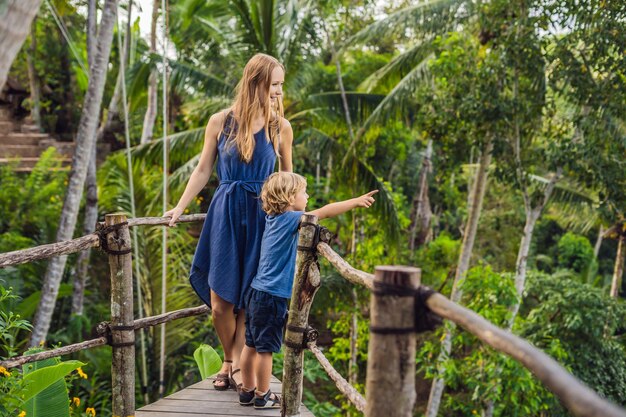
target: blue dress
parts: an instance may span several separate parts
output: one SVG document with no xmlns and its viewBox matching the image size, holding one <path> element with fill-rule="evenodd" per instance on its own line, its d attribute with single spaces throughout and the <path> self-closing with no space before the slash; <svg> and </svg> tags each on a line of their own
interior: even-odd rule
<svg viewBox="0 0 626 417">
<path fill-rule="evenodd" d="M 233 304 L 236 311 L 243 306 L 243 297 L 257 271 L 262 237 L 265 226 L 265 215 L 260 198 L 262 185 L 275 168 L 276 156 L 272 143 L 267 140 L 264 128 L 255 134 L 255 147 L 251 161 L 246 164 L 240 157 L 236 146 L 225 146 L 230 124 L 229 119 L 233 121 L 231 112 L 227 117 L 224 130 L 219 139 L 218 146 L 217 174 L 220 182 L 210 204 L 193 260 L 190 275 L 190 283 L 201 299 L 210 307 L 210 289 L 224 300 Z"/>
</svg>

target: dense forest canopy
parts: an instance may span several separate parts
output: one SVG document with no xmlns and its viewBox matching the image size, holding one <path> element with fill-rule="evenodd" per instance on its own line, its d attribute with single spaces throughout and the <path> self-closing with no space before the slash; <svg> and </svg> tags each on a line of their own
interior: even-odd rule
<svg viewBox="0 0 626 417">
<path fill-rule="evenodd" d="M 422 269 L 422 282 L 544 350 L 602 396 L 626 408 L 626 285 L 623 280 L 626 232 L 626 2 L 615 0 L 499 0 L 470 2 L 459 0 L 167 0 L 165 11 L 158 0 L 43 0 L 25 36 L 7 35 L 0 47 L 16 51 L 1 95 L 0 145 L 9 149 L 10 130 L 29 123 L 75 152 L 73 164 L 57 150 L 41 148 L 36 166 L 24 171 L 24 160 L 3 157 L 0 167 L 0 253 L 87 235 L 106 213 L 123 212 L 136 217 L 159 216 L 164 212 L 163 174 L 167 174 L 166 204 L 174 206 L 198 161 L 209 115 L 229 106 L 246 61 L 258 51 L 273 55 L 286 66 L 283 106 L 294 131 L 294 171 L 308 178 L 309 208 L 379 189 L 375 206 L 322 222 L 334 235 L 332 247 L 355 267 L 370 272 L 377 265 L 412 265 Z M 470 334 L 446 326 L 418 337 L 415 416 L 568 416 L 566 409 L 522 365 L 486 347 Z M 108 263 L 102 254 L 92 250 L 61 261 L 40 261 L 0 270 L 0 358 L 19 356 L 30 346 L 54 347 L 88 339 L 101 318 L 110 316 Z M 369 293 L 344 281 L 327 263 L 321 262 L 322 286 L 312 308 L 310 323 L 322 332 L 319 343 L 334 366 L 363 393 L 369 330 Z M 200 344 L 219 345 L 209 316 L 182 320 L 166 328 L 165 394 L 174 392 L 200 379 L 192 354 Z M 72 374 L 66 380 L 72 415 L 110 416 L 110 349 L 97 349 L 76 354 L 83 377 Z M 200 305 L 186 278 L 201 225 L 191 223 L 167 230 L 166 311 Z M 141 227 L 133 237 L 135 273 L 142 298 L 135 303 L 145 317 L 161 313 L 162 229 Z M 358 415 L 307 352 L 304 402 L 316 416 Z M 137 405 L 159 398 L 160 331 L 149 329 L 136 357 L 145 354 L 145 364 L 137 365 Z M 0 414 L 17 415 L 23 408 L 14 390 L 21 378 L 19 370 L 2 370 Z M 214 175 L 186 212 L 206 212 L 219 179 Z M 0 5 L 0 19 L 9 19 L 19 1 Z M 429 392 L 439 385 L 444 395 L 429 402 Z M 283 366 L 278 355 L 273 369 L 279 377 Z M 169 151 L 166 168 L 163 164 L 164 143 Z"/>
</svg>

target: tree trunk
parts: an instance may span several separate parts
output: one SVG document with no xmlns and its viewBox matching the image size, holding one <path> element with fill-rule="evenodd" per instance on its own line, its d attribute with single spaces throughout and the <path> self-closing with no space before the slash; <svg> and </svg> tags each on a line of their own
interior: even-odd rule
<svg viewBox="0 0 626 417">
<path fill-rule="evenodd" d="M 37 45 L 36 40 L 36 17 L 33 21 L 31 28 L 31 37 L 30 46 L 27 55 L 28 72 L 30 88 L 31 108 L 31 117 L 41 132 L 42 127 L 41 120 L 40 99 L 41 95 L 40 90 L 40 82 L 34 65 Z"/>
<path fill-rule="evenodd" d="M 428 142 L 419 177 L 419 184 L 417 192 L 414 197 L 412 207 L 411 215 L 410 217 L 411 221 L 409 239 L 409 248 L 412 251 L 428 242 L 431 236 L 430 229 L 430 223 L 432 216 L 428 192 L 428 176 L 432 170 L 432 138 Z"/>
<path fill-rule="evenodd" d="M 98 197 L 96 177 L 96 150 L 97 144 L 95 144 L 92 149 L 85 182 L 85 191 L 86 197 L 84 215 L 83 234 L 86 235 L 94 232 L 98 214 Z M 83 314 L 84 302 L 84 291 L 88 278 L 89 263 L 91 250 L 87 249 L 79 254 L 76 263 L 76 272 L 74 275 L 74 279 L 72 303 L 72 314 Z M 87 29 L 86 33 L 87 39 L 87 53 L 90 73 L 94 65 L 95 54 L 96 50 L 97 16 L 97 0 L 89 0 L 88 4 Z"/>
<path fill-rule="evenodd" d="M 610 294 L 611 297 L 616 298 L 619 296 L 619 292 L 621 288 L 624 265 L 626 257 L 626 235 L 623 229 L 620 233 L 618 242 L 618 246 L 615 263 Z"/>
<path fill-rule="evenodd" d="M 57 241 L 71 240 L 75 227 L 89 161 L 95 142 L 95 136 L 107 72 L 117 7 L 117 0 L 107 0 L 104 5 L 95 61 L 85 97 L 80 121 L 76 138 L 76 146 L 63 207 L 56 238 Z M 37 346 L 47 335 L 67 257 L 61 256 L 50 260 L 43 281 L 41 298 L 35 315 L 32 335 L 30 346 Z"/>
<path fill-rule="evenodd" d="M 116 79 L 113 95 L 109 103 L 105 121 L 98 129 L 96 142 L 102 142 L 106 135 L 113 130 L 115 121 L 119 115 L 119 104 L 121 100 L 122 92 L 121 90 L 122 76 L 121 72 L 119 72 Z M 130 25 L 127 25 L 127 31 L 125 35 L 123 48 L 120 53 L 123 54 L 124 60 L 124 67 L 126 68 L 127 59 L 130 47 Z M 129 6 L 129 13 L 128 18 L 130 23 L 131 17 L 130 10 L 133 8 Z"/>
<path fill-rule="evenodd" d="M 327 197 L 329 193 L 330 189 L 330 185 L 332 176 L 333 166 L 333 159 L 332 154 L 329 154 L 328 160 L 327 163 L 326 176 L 326 180 L 324 188 L 324 196 Z"/>
<path fill-rule="evenodd" d="M 468 271 L 483 201 L 487 185 L 488 171 L 491 161 L 493 146 L 493 140 L 489 138 L 481 155 L 478 169 L 472 190 L 471 204 L 469 208 L 468 219 L 466 225 L 459 259 L 452 290 L 451 300 L 457 304 L 463 294 L 458 288 L 458 284 L 465 276 Z M 435 377 L 432 384 L 426 413 L 426 417 L 437 417 L 444 388 L 444 380 L 439 377 Z M 455 327 L 452 323 L 447 323 L 441 352 L 437 360 L 439 368 L 438 375 L 443 374 L 442 363 L 449 356 L 451 349 L 453 332 Z"/>
<path fill-rule="evenodd" d="M 545 189 L 543 199 L 536 207 L 532 207 L 532 202 L 527 190 L 523 177 L 519 181 L 522 185 L 522 190 L 526 215 L 526 220 L 516 263 L 516 271 L 514 280 L 518 299 L 516 303 L 511 307 L 511 316 L 507 325 L 507 331 L 511 331 L 522 302 L 522 298 L 525 285 L 528 257 L 533 235 L 534 228 L 543 210 L 550 198 L 557 183 L 561 177 L 562 169 L 558 168 Z M 494 401 L 488 401 L 484 411 L 484 417 L 489 417 L 493 416 L 494 406 Z M 495 375 L 499 376 L 502 368 L 498 368 Z M 522 170 L 517 171 L 521 174 Z"/>
<path fill-rule="evenodd" d="M 84 220 L 83 229 L 83 235 L 87 235 L 95 232 L 95 227 L 98 217 L 98 193 L 96 177 L 96 144 L 94 144 L 90 155 L 85 183 L 85 191 L 86 195 Z M 72 306 L 72 314 L 82 314 L 84 303 L 84 291 L 88 278 L 89 264 L 91 249 L 88 249 L 81 252 L 77 259 L 76 273 L 74 279 Z"/>
<path fill-rule="evenodd" d="M 142 134 L 140 142 L 142 144 L 149 142 L 153 139 L 153 131 L 157 113 L 157 80 L 158 74 L 155 66 L 150 73 L 147 96 L 147 108 L 144 118 Z M 151 54 L 156 52 L 156 35 L 159 5 L 158 7 L 158 0 L 153 0 L 153 5 L 151 26 L 150 45 L 149 51 Z"/>
<path fill-rule="evenodd" d="M 4 0 L 0 9 L 0 91 L 4 85 L 9 71 L 12 64 L 28 35 L 30 30 L 31 24 L 39 9 L 41 0 Z"/>
<path fill-rule="evenodd" d="M 88 0 L 88 7 L 86 40 L 87 48 L 88 63 L 90 70 L 90 72 L 94 65 L 95 54 L 96 50 L 97 30 L 97 0 Z"/>
</svg>

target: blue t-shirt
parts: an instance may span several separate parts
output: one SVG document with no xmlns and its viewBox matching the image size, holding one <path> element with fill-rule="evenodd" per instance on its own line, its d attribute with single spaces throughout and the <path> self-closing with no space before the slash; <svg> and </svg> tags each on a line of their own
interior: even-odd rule
<svg viewBox="0 0 626 417">
<path fill-rule="evenodd" d="M 295 264 L 298 235 L 298 227 L 303 211 L 288 211 L 278 215 L 267 215 L 265 228 L 261 243 L 260 258 L 257 273 L 251 284 L 252 288 L 269 293 L 274 296 L 284 298 L 291 298 L 291 294 L 295 269 Z"/>
</svg>

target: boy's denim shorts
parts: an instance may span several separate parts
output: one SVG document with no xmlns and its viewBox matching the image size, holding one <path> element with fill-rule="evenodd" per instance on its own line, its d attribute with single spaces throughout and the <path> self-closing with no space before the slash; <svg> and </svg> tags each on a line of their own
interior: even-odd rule
<svg viewBox="0 0 626 417">
<path fill-rule="evenodd" d="M 260 353 L 270 352 L 275 353 L 279 353 L 283 340 L 283 330 L 287 316 L 287 299 L 274 296 L 265 292 L 250 288 L 245 300 L 245 344 Z"/>
</svg>

